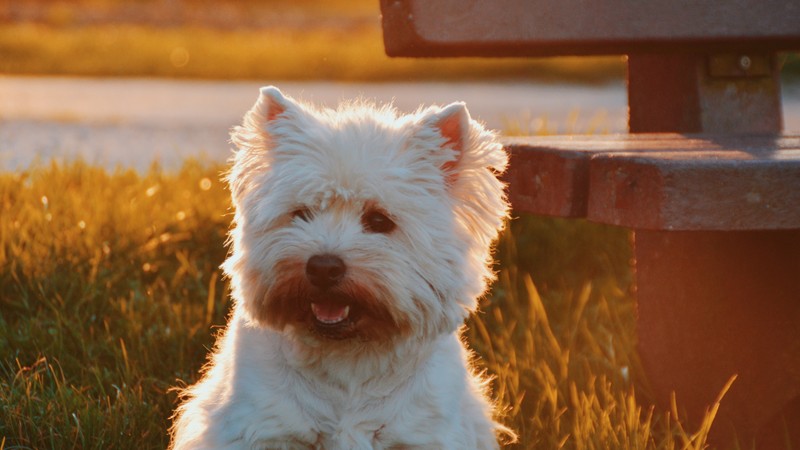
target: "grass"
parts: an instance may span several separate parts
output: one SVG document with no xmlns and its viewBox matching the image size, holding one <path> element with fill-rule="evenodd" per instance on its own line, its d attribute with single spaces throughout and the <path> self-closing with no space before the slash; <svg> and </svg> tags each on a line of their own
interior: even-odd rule
<svg viewBox="0 0 800 450">
<path fill-rule="evenodd" d="M 130 170 L 112 171 L 82 163 L 40 165 L 18 173 L 0 173 L 0 445 L 0 449 L 153 449 L 166 447 L 168 419 L 177 399 L 169 387 L 193 382 L 229 306 L 228 287 L 218 268 L 226 253 L 224 242 L 230 219 L 228 193 L 218 180 L 221 166 L 187 161 L 180 170 L 168 173 L 155 166 L 144 175 Z M 498 244 L 499 280 L 477 316 L 470 320 L 468 337 L 487 371 L 494 376 L 494 392 L 506 409 L 504 421 L 520 433 L 521 441 L 510 448 L 577 449 L 703 449 L 714 410 L 698 430 L 687 430 L 676 420 L 678 407 L 662 412 L 647 406 L 646 385 L 635 354 L 634 315 L 630 286 L 628 233 L 620 229 L 584 223 L 526 216 L 515 219 Z"/>
<path fill-rule="evenodd" d="M 620 57 L 534 59 L 391 59 L 384 55 L 381 33 L 377 23 L 358 24 L 351 27 L 281 28 L 231 30 L 194 26 L 168 28 L 137 24 L 104 24 L 75 27 L 62 27 L 36 23 L 13 23 L 0 26 L 0 73 L 99 76 L 146 76 L 227 79 L 382 81 L 421 79 L 455 80 L 494 78 L 528 78 L 549 81 L 599 82 L 622 78 L 625 65 Z"/>
<path fill-rule="evenodd" d="M 197 78 L 214 79 L 371 81 L 518 79 L 552 82 L 601 83 L 625 78 L 625 60 L 623 56 L 597 57 L 519 58 L 449 58 L 439 59 L 389 58 L 384 54 L 378 0 L 220 0 L 216 2 L 205 0 L 30 0 L 26 1 L 0 0 L 0 74 Z M 790 82 L 800 77 L 800 57 L 790 53 L 781 57 L 784 64 L 783 76 Z"/>
<path fill-rule="evenodd" d="M 181 172 L 170 176 L 155 170 L 143 177 L 129 171 L 109 174 L 102 169 L 81 164 L 35 169 L 24 173 L 0 175 L 0 311 L 0 435 L 5 438 L 5 448 L 165 448 L 166 421 L 175 399 L 167 390 L 179 379 L 191 380 L 210 343 L 211 324 L 221 324 L 227 307 L 224 284 L 219 281 L 217 268 L 224 255 L 227 194 L 218 184 L 216 171 L 188 163 Z"/>
<path fill-rule="evenodd" d="M 18 18 L 0 23 L 0 73 L 96 76 L 148 76 L 217 79 L 382 81 L 422 79 L 453 80 L 457 79 L 520 78 L 553 81 L 601 82 L 624 77 L 624 60 L 620 57 L 525 59 L 432 59 L 388 58 L 384 53 L 378 0 L 272 0 L 268 2 L 244 0 L 222 0 L 213 3 L 196 0 L 79 0 L 73 2 L 38 0 L 22 3 L 11 0 L 0 0 L 0 17 Z"/>
</svg>

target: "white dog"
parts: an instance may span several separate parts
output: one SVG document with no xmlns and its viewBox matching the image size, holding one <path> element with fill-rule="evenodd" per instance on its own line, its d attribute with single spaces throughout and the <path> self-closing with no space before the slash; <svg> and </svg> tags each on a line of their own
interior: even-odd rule
<svg viewBox="0 0 800 450">
<path fill-rule="evenodd" d="M 494 408 L 486 396 L 486 382 L 470 368 L 470 354 L 460 338 L 459 329 L 492 278 L 490 248 L 509 211 L 502 183 L 495 177 L 505 169 L 508 157 L 494 135 L 470 118 L 464 103 L 426 109 L 406 116 L 362 102 L 342 105 L 337 110 L 319 109 L 294 101 L 268 86 L 231 136 L 237 150 L 229 180 L 236 212 L 231 255 L 223 266 L 233 285 L 234 310 L 200 382 L 184 391 L 184 402 L 176 411 L 172 432 L 172 449 L 495 449 L 500 435 L 514 435 L 493 419 Z"/>
</svg>

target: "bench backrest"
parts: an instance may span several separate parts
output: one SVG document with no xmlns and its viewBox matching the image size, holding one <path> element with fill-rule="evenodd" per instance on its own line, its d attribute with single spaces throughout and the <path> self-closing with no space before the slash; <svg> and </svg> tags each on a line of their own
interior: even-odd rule
<svg viewBox="0 0 800 450">
<path fill-rule="evenodd" d="M 800 48 L 800 0 L 533 0 L 381 0 L 386 53 L 392 56 L 525 56 L 615 54 L 628 54 L 629 130 L 634 133 L 661 132 L 735 134 L 774 133 L 782 131 L 782 114 L 780 94 L 780 67 L 776 51 Z"/>
<path fill-rule="evenodd" d="M 752 50 L 791 50 L 800 48 L 800 2 L 796 0 L 497 0 L 381 0 L 386 51 L 391 56 L 537 56 L 648 53 L 670 51 L 711 52 L 746 52 Z"/>
</svg>

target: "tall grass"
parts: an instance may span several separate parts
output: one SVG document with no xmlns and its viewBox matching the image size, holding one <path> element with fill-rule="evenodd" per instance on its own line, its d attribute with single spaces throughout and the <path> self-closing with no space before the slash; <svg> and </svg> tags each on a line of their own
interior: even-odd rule
<svg viewBox="0 0 800 450">
<path fill-rule="evenodd" d="M 507 405 L 507 416 L 522 438 L 513 448 L 538 449 L 704 449 L 715 411 L 711 409 L 701 426 L 695 432 L 687 431 L 678 420 L 677 404 L 671 411 L 656 411 L 647 398 L 647 384 L 635 351 L 635 312 L 630 287 L 628 232 L 619 228 L 592 224 L 587 222 L 519 216 L 501 239 L 498 250 L 501 267 L 498 280 L 481 313 L 469 320 L 468 337 L 490 374 L 495 377 L 495 392 L 503 405 Z"/>
<path fill-rule="evenodd" d="M 40 165 L 18 173 L 0 173 L 0 449 L 153 449 L 166 447 L 168 418 L 177 401 L 169 387 L 193 382 L 229 306 L 227 284 L 217 269 L 225 255 L 224 241 L 230 218 L 228 194 L 218 180 L 221 166 L 188 161 L 179 171 L 168 173 L 155 166 L 145 174 L 124 170 L 110 171 L 82 163 Z M 627 232 L 616 228 L 527 216 L 515 219 L 498 244 L 499 280 L 470 323 L 467 336 L 486 370 L 494 377 L 493 392 L 505 410 L 504 421 L 520 433 L 520 441 L 511 448 L 559 449 L 703 449 L 712 414 L 699 430 L 684 430 L 674 412 L 654 410 L 646 405 L 646 386 L 635 354 L 634 315 L 629 285 Z"/>
<path fill-rule="evenodd" d="M 66 166 L 52 165 L 20 173 L 0 175 L 0 371 L 0 435 L 5 438 L 5 448 L 104 448 L 133 449 L 166 447 L 165 428 L 175 397 L 167 391 L 179 380 L 191 380 L 212 341 L 212 325 L 222 323 L 227 306 L 224 283 L 219 279 L 217 266 L 224 256 L 227 195 L 218 182 L 217 170 L 189 162 L 177 174 L 166 174 L 155 168 L 143 177 L 129 170 L 108 174 L 104 169 L 78 163 Z"/>
</svg>

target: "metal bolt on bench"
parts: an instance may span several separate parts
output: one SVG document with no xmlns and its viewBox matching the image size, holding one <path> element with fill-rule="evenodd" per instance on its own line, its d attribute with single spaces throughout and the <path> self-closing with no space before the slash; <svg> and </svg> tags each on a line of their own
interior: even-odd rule
<svg viewBox="0 0 800 450">
<path fill-rule="evenodd" d="M 733 373 L 739 376 L 722 402 L 711 436 L 712 444 L 725 449 L 737 438 L 743 448 L 784 449 L 787 431 L 795 449 L 800 445 L 800 137 L 783 135 L 777 51 L 800 49 L 800 4 L 792 0 L 731 0 L 723 3 L 671 0 L 581 2 L 577 0 L 381 0 L 385 46 L 389 56 L 528 56 L 628 54 L 629 136 L 518 138 L 506 140 L 512 156 L 508 177 L 511 201 L 517 211 L 578 218 L 634 229 L 639 352 L 658 402 L 665 407 L 673 390 L 691 420 L 699 420 Z"/>
</svg>

